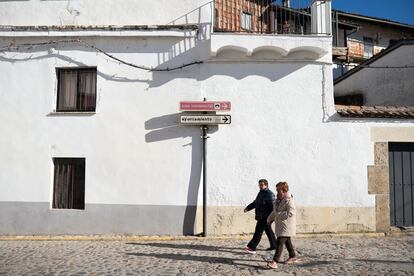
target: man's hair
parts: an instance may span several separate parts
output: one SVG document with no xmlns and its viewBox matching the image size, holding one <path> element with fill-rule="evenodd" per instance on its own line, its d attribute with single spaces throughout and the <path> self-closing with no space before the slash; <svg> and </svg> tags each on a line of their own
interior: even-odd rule
<svg viewBox="0 0 414 276">
<path fill-rule="evenodd" d="M 280 182 L 276 184 L 276 187 L 280 187 L 282 191 L 286 193 L 287 191 L 288 193 L 289 187 L 287 182 Z"/>
<path fill-rule="evenodd" d="M 257 182 L 260 183 L 258 184 L 263 183 L 267 186 L 268 186 L 268 181 L 265 179 L 261 179 Z"/>
</svg>

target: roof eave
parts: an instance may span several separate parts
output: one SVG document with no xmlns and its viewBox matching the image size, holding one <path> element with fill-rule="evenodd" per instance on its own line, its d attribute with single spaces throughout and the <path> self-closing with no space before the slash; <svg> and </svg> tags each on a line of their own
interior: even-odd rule
<svg viewBox="0 0 414 276">
<path fill-rule="evenodd" d="M 414 31 L 414 25 L 406 24 L 390 20 L 385 20 L 383 19 L 366 16 L 343 12 L 341 11 L 337 11 L 337 14 L 342 16 L 354 18 L 369 21 L 371 21 L 384 24 L 397 26 L 399 27 L 413 29 Z"/>
</svg>

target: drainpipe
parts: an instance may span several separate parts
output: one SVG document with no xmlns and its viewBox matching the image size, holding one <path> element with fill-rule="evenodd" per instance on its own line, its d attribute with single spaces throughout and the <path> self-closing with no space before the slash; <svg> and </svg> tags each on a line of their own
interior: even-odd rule
<svg viewBox="0 0 414 276">
<path fill-rule="evenodd" d="M 336 39 L 336 47 L 339 47 L 339 20 L 338 13 L 339 12 L 335 11 L 335 17 L 336 25 L 335 23 Z"/>
<path fill-rule="evenodd" d="M 347 33 L 345 29 L 345 46 L 347 49 L 346 62 L 349 66 L 350 60 L 349 54 L 348 41 L 348 37 L 353 34 L 357 32 L 359 29 L 359 27 L 358 27 L 352 31 L 353 32 Z"/>
<path fill-rule="evenodd" d="M 209 138 L 207 135 L 208 125 L 204 125 L 201 127 L 202 131 L 202 160 L 203 180 L 203 232 L 202 236 L 207 238 L 207 155 L 207 138 Z M 204 98 L 204 101 L 206 101 L 206 98 Z"/>
<path fill-rule="evenodd" d="M 210 3 L 211 7 L 211 28 L 210 33 L 213 33 L 216 26 L 216 7 L 215 9 L 216 5 L 216 0 L 214 0 Z"/>
</svg>

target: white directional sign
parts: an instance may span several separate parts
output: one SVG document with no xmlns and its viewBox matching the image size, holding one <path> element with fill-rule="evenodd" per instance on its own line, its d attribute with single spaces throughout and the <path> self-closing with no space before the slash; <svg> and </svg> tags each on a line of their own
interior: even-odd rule
<svg viewBox="0 0 414 276">
<path fill-rule="evenodd" d="M 230 124 L 231 122 L 231 116 L 229 115 L 182 115 L 180 120 L 181 124 L 196 125 L 209 125 L 226 124 Z"/>
</svg>

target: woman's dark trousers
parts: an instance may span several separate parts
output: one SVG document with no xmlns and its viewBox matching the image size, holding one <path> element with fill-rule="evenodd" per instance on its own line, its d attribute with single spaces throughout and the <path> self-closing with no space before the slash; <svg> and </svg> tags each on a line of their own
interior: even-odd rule
<svg viewBox="0 0 414 276">
<path fill-rule="evenodd" d="M 276 239 L 273 231 L 270 225 L 267 224 L 267 220 L 265 219 L 258 219 L 257 222 L 254 235 L 253 236 L 252 240 L 248 243 L 247 247 L 248 247 L 253 250 L 256 250 L 257 245 L 259 244 L 263 233 L 264 230 L 269 240 L 270 246 L 272 248 L 276 248 Z"/>
<path fill-rule="evenodd" d="M 289 253 L 289 258 L 293 258 L 296 257 L 292 242 L 290 237 L 278 237 L 276 242 L 277 246 L 276 247 L 276 251 L 273 260 L 277 262 L 279 262 L 283 249 L 283 245 L 286 245 L 286 247 Z"/>
</svg>

